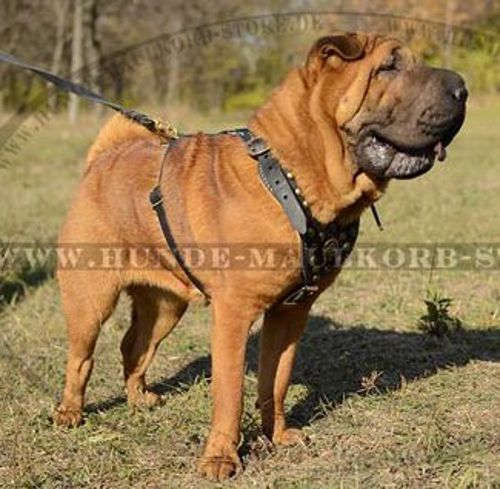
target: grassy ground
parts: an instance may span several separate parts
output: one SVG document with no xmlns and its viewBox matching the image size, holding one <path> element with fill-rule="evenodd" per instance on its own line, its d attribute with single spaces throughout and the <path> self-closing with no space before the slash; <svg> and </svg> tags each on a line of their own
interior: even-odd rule
<svg viewBox="0 0 500 489">
<path fill-rule="evenodd" d="M 273 450 L 263 441 L 254 404 L 256 393 L 257 324 L 250 340 L 241 451 L 246 469 L 241 477 L 224 485 L 231 487 L 500 487 L 500 272 L 359 271 L 347 270 L 316 304 L 301 349 L 288 401 L 290 419 L 306 430 L 311 442 L 305 447 Z M 193 470 L 209 428 L 209 311 L 194 307 L 160 349 L 149 378 L 166 400 L 163 406 L 152 411 L 129 413 L 124 400 L 118 344 L 128 324 L 128 309 L 125 299 L 102 331 L 96 355 L 96 366 L 89 386 L 86 425 L 74 431 L 52 427 L 48 417 L 62 389 L 66 342 L 57 288 L 49 270 L 24 268 L 12 272 L 0 271 L 0 290 L 4 298 L 0 311 L 0 487 L 210 487 Z M 482 106 L 472 106 L 466 127 L 451 148 L 449 161 L 418 181 L 395 183 L 379 206 L 387 230 L 380 234 L 369 216 L 364 217 L 360 242 L 500 241 L 500 179 L 497 100 Z M 54 239 L 81 172 L 85 150 L 98 128 L 91 120 L 75 131 L 64 128 L 64 121 L 53 121 L 1 172 L 0 237 L 18 241 Z M 452 313 L 463 321 L 464 331 L 441 340 L 419 333 L 415 322 L 424 311 L 423 299 L 429 286 L 454 299 Z"/>
</svg>

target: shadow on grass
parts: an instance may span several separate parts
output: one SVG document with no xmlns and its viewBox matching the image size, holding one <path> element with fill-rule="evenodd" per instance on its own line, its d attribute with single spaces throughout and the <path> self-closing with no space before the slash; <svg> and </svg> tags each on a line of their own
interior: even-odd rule
<svg viewBox="0 0 500 489">
<path fill-rule="evenodd" d="M 13 301 L 19 301 L 24 297 L 28 289 L 40 286 L 46 281 L 54 276 L 55 270 L 55 266 L 39 266 L 35 267 L 27 266 L 23 267 L 18 271 L 3 275 L 0 274 L 0 310 Z"/>
<path fill-rule="evenodd" d="M 438 370 L 453 366 L 462 366 L 473 360 L 500 361 L 500 329 L 468 329 L 454 334 L 449 338 L 439 339 L 416 332 L 399 332 L 366 327 L 362 325 L 348 328 L 322 316 L 311 316 L 301 342 L 292 382 L 307 385 L 308 394 L 292 408 L 287 417 L 294 426 L 304 426 L 325 415 L 325 410 L 320 408 L 326 404 L 333 408 L 354 393 L 362 394 L 366 391 L 363 379 L 369 377 L 372 372 L 379 372 L 374 393 L 383 393 L 399 389 L 403 378 L 407 380 L 414 380 L 435 374 Z M 188 389 L 197 379 L 210 376 L 210 355 L 195 359 L 176 374 L 152 385 L 153 390 L 161 394 L 171 394 Z M 249 340 L 247 356 L 247 371 L 257 372 L 258 344 L 258 333 L 254 333 Z M 126 402 L 125 397 L 121 396 L 88 406 L 87 412 L 105 411 Z"/>
</svg>

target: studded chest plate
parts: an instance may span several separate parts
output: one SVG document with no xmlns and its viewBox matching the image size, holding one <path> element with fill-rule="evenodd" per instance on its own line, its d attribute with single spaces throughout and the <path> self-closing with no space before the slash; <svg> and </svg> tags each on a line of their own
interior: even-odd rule
<svg viewBox="0 0 500 489">
<path fill-rule="evenodd" d="M 286 296 L 281 302 L 288 304 L 295 304 L 315 294 L 318 290 L 318 284 L 321 279 L 342 266 L 354 247 L 359 232 L 359 219 L 343 226 L 334 221 L 326 225 L 321 224 L 312 215 L 293 176 L 285 171 L 262 138 L 255 137 L 249 129 L 239 129 L 228 133 L 239 136 L 247 146 L 249 155 L 257 161 L 259 174 L 263 183 L 280 204 L 294 229 L 299 233 L 301 239 L 302 253 L 302 284 Z"/>
</svg>

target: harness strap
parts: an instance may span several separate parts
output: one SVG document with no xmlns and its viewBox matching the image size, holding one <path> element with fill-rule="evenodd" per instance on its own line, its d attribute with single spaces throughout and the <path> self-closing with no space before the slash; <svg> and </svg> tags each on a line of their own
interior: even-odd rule
<svg viewBox="0 0 500 489">
<path fill-rule="evenodd" d="M 144 127 L 164 140 L 167 141 L 178 138 L 178 133 L 174 126 L 167 121 L 152 118 L 144 113 L 131 109 L 127 109 L 116 103 L 106 99 L 82 85 L 73 82 L 58 76 L 44 69 L 25 62 L 7 53 L 0 51 L 0 61 L 28 70 L 32 72 L 66 92 L 72 93 L 80 97 L 100 104 L 110 108 L 120 113 L 128 119 Z"/>
<path fill-rule="evenodd" d="M 307 232 L 308 216 L 301 201 L 296 197 L 301 194 L 299 189 L 293 182 L 293 176 L 289 172 L 287 173 L 280 164 L 277 158 L 273 156 L 270 149 L 262 138 L 256 137 L 248 128 L 239 129 L 224 131 L 224 133 L 239 136 L 246 144 L 249 155 L 258 162 L 258 170 L 262 181 L 266 187 L 278 201 L 287 215 L 293 227 L 301 236 Z"/>
<path fill-rule="evenodd" d="M 163 156 L 160 168 L 157 184 L 150 193 L 149 197 L 151 205 L 157 215 L 161 229 L 167 243 L 168 247 L 174 256 L 178 264 L 184 272 L 193 285 L 208 299 L 210 298 L 203 285 L 199 279 L 195 276 L 186 263 L 182 254 L 177 245 L 172 233 L 164 206 L 163 196 L 160 187 L 164 167 L 168 153 L 177 144 L 178 139 L 168 145 Z"/>
</svg>

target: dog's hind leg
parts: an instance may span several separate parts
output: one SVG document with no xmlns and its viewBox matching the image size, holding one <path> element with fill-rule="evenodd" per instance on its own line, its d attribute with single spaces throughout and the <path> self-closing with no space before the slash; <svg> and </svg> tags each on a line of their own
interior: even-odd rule
<svg viewBox="0 0 500 489">
<path fill-rule="evenodd" d="M 115 307 L 120 291 L 116 274 L 107 272 L 70 270 L 58 272 L 62 302 L 67 325 L 69 344 L 65 386 L 62 401 L 53 416 L 53 420 L 58 424 L 69 426 L 77 426 L 83 422 L 82 411 L 86 386 L 92 370 L 94 349 L 101 326 L 108 318 Z"/>
<path fill-rule="evenodd" d="M 146 372 L 152 361 L 157 348 L 161 342 L 176 325 L 186 310 L 187 302 L 168 291 L 149 286 L 134 286 L 127 289 L 133 300 L 132 311 L 132 323 L 121 342 L 121 349 L 123 357 L 124 373 L 129 405 L 133 407 L 149 407 L 158 403 L 160 399 L 158 395 L 147 390 L 145 377 Z"/>
</svg>

